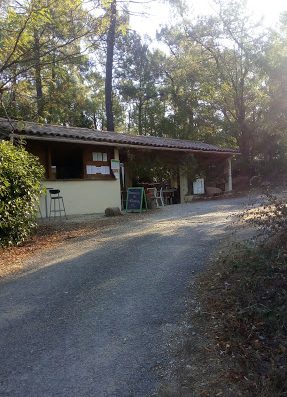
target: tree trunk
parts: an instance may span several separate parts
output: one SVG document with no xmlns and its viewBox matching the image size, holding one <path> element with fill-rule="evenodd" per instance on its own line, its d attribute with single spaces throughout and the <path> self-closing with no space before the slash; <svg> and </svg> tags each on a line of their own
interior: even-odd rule
<svg viewBox="0 0 287 397">
<path fill-rule="evenodd" d="M 112 95 L 113 66 L 114 48 L 115 43 L 116 21 L 116 0 L 113 0 L 111 4 L 110 13 L 111 11 L 109 29 L 107 35 L 107 47 L 106 68 L 105 91 L 105 105 L 106 109 L 107 129 L 109 131 L 115 131 L 114 124 L 113 104 Z"/>
<path fill-rule="evenodd" d="M 142 112 L 143 104 L 141 99 L 139 100 L 138 109 L 138 131 L 139 135 L 142 135 L 143 131 L 142 124 Z"/>
<path fill-rule="evenodd" d="M 128 126 L 127 127 L 128 133 L 130 133 L 131 125 L 131 117 L 132 119 L 131 115 L 131 111 L 129 108 L 128 113 Z"/>
<path fill-rule="evenodd" d="M 35 30 L 34 33 L 34 44 L 35 66 L 35 76 L 36 92 L 37 108 L 37 112 L 38 118 L 42 118 L 43 116 L 44 111 L 43 94 L 42 83 L 41 72 L 41 68 L 40 41 L 39 36 L 37 30 Z"/>
<path fill-rule="evenodd" d="M 245 174 L 250 175 L 251 175 L 252 171 L 252 165 L 251 167 L 252 159 L 252 155 L 251 157 L 252 149 L 252 145 L 249 127 L 244 123 L 240 125 L 240 130 L 241 132 L 239 140 L 239 146 L 241 154 L 242 169 Z"/>
<path fill-rule="evenodd" d="M 98 124 L 96 114 L 97 113 L 93 112 L 93 125 L 94 129 L 98 130 L 96 129 L 98 129 Z"/>
<path fill-rule="evenodd" d="M 51 66 L 51 77 L 49 85 L 49 101 L 46 105 L 46 109 L 48 114 L 47 119 L 48 123 L 57 123 L 58 121 L 58 117 L 56 117 L 56 109 L 54 101 L 55 101 L 56 93 L 56 56 L 54 51 L 53 54 Z M 65 119 L 60 121 L 65 122 Z"/>
<path fill-rule="evenodd" d="M 16 78 L 17 72 L 17 67 L 15 64 L 13 68 L 12 67 L 13 73 L 11 88 L 11 100 L 12 110 L 13 108 L 16 112 L 17 106 L 16 92 L 17 82 L 17 76 Z"/>
</svg>

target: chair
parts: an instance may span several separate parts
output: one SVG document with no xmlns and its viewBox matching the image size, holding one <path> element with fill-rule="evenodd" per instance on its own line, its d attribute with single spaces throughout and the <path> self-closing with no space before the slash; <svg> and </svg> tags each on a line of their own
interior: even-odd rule
<svg viewBox="0 0 287 397">
<path fill-rule="evenodd" d="M 63 197 L 59 195 L 60 191 L 59 189 L 49 189 L 50 197 L 50 204 L 49 219 L 51 219 L 51 214 L 54 214 L 54 218 L 56 217 L 59 212 L 60 217 L 61 219 L 62 215 L 62 211 L 64 213 L 66 220 L 67 218 Z M 53 202 L 53 206 L 52 204 Z M 58 206 L 58 210 L 57 208 Z"/>
<path fill-rule="evenodd" d="M 162 193 L 162 187 L 159 192 L 158 192 L 157 188 L 153 187 L 155 188 L 147 188 L 147 192 L 148 196 L 150 199 L 155 201 L 157 207 L 164 206 L 163 194 Z"/>
<path fill-rule="evenodd" d="M 161 205 L 162 206 L 166 205 L 164 204 L 163 193 L 163 188 L 160 188 L 159 192 L 156 188 L 156 197 L 157 201 L 160 201 Z"/>
</svg>

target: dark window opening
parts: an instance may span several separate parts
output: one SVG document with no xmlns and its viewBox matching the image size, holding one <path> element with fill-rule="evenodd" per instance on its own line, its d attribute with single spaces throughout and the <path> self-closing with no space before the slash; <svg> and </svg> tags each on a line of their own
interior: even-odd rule
<svg viewBox="0 0 287 397">
<path fill-rule="evenodd" d="M 66 146 L 64 147 L 52 149 L 51 156 L 52 171 L 57 179 L 79 179 L 83 178 L 83 159 L 82 150 L 78 148 Z"/>
</svg>

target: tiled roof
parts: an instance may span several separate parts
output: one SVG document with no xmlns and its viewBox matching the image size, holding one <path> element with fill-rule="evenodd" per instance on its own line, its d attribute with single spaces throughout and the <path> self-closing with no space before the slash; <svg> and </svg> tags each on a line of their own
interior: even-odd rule
<svg viewBox="0 0 287 397">
<path fill-rule="evenodd" d="M 238 154 L 238 150 L 225 148 L 221 148 L 217 146 L 201 142 L 160 137 L 132 135 L 120 133 L 95 130 L 85 128 L 73 127 L 45 124 L 40 124 L 32 122 L 20 122 L 13 120 L 9 122 L 8 119 L 0 118 L 0 137 L 2 132 L 10 133 L 13 130 L 11 124 L 13 124 L 15 134 L 24 135 L 28 137 L 38 137 L 57 140 L 60 141 L 70 140 L 81 141 L 88 141 L 92 143 L 106 143 L 124 146 L 147 147 L 185 150 L 188 151 L 199 151 Z"/>
</svg>

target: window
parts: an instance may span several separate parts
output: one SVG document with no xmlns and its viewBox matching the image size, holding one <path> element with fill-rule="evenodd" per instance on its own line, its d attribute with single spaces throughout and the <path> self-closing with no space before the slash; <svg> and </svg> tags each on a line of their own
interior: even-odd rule
<svg viewBox="0 0 287 397">
<path fill-rule="evenodd" d="M 104 162 L 108 161 L 108 158 L 107 153 L 98 152 L 94 152 L 93 151 L 92 156 L 93 161 L 97 161 Z"/>
<path fill-rule="evenodd" d="M 59 146 L 51 148 L 51 167 L 54 174 L 53 176 L 57 179 L 79 179 L 83 177 L 83 161 L 82 150 L 78 147 L 66 145 L 59 145 Z"/>
</svg>

